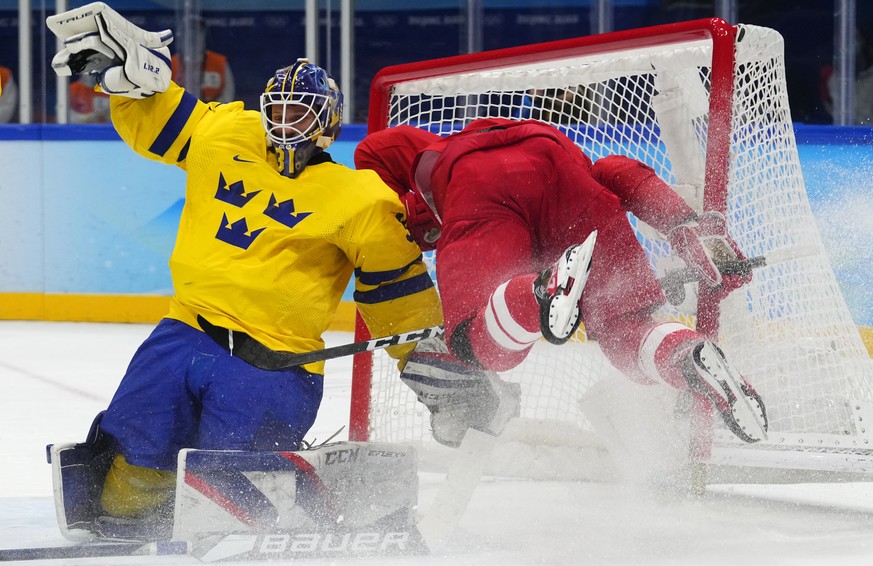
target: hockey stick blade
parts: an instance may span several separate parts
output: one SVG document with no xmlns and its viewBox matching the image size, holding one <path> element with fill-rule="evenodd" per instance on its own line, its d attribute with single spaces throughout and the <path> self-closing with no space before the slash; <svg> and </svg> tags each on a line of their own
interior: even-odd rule
<svg viewBox="0 0 873 566">
<path fill-rule="evenodd" d="M 699 275 L 695 270 L 688 268 L 683 268 L 667 272 L 659 281 L 669 303 L 673 305 L 680 305 L 685 299 L 685 292 L 684 285 L 699 281 Z M 767 258 L 763 256 L 757 256 L 748 259 L 717 262 L 716 266 L 723 275 L 747 275 L 757 268 L 767 265 Z"/>
<path fill-rule="evenodd" d="M 0 549 L 0 561 L 19 561 L 90 558 L 158 555 L 171 556 L 187 555 L 190 551 L 189 544 L 183 541 L 163 541 L 150 543 L 117 543 L 113 542 L 99 543 L 87 543 L 69 546 L 41 547 L 9 549 Z"/>
<path fill-rule="evenodd" d="M 288 353 L 276 352 L 281 355 L 278 363 L 273 367 L 263 367 L 263 369 L 277 370 L 332 359 L 409 343 L 418 342 L 430 338 L 442 336 L 444 331 L 442 326 L 435 326 L 343 345 L 342 345 L 304 353 Z"/>
</svg>

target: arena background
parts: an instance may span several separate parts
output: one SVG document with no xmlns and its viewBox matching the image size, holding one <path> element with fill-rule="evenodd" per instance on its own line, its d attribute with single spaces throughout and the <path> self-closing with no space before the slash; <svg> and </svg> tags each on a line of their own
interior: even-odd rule
<svg viewBox="0 0 873 566">
<path fill-rule="evenodd" d="M 25 319 L 142 322 L 156 321 L 165 313 L 171 289 L 168 262 L 184 197 L 184 174 L 180 169 L 143 159 L 121 142 L 110 125 L 20 125 L 0 127 L 0 264 L 0 319 Z M 873 247 L 873 128 L 796 125 L 796 134 L 802 169 L 813 210 L 844 295 L 857 325 L 873 326 Z M 355 145 L 366 134 L 363 125 L 348 125 L 330 151 L 335 160 L 351 167 Z M 333 329 L 350 330 L 354 312 L 349 290 Z"/>
</svg>

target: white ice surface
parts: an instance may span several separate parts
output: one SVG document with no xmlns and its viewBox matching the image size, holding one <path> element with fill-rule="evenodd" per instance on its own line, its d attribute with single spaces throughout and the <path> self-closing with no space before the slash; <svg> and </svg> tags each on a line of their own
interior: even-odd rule
<svg viewBox="0 0 873 566">
<path fill-rule="evenodd" d="M 450 564 L 454 566 L 475 565 L 711 565 L 742 566 L 873 565 L 873 484 L 770 486 L 717 486 L 700 499 L 663 500 L 617 485 L 525 481 L 484 478 L 459 526 L 454 546 L 425 557 L 293 562 L 297 564 L 413 565 Z M 152 327 L 143 325 L 13 322 L 0 323 L 0 549 L 66 544 L 56 528 L 49 467 L 43 451 L 47 443 L 83 440 L 93 416 L 107 404 L 133 352 Z M 309 438 L 325 439 L 348 421 L 351 358 L 330 361 L 328 367 L 323 408 Z M 194 557 L 155 557 L 36 561 L 34 565 L 196 564 Z M 443 478 L 437 473 L 421 473 L 420 507 L 426 510 Z M 331 346 L 351 341 L 351 334 L 331 332 L 326 338 Z"/>
</svg>

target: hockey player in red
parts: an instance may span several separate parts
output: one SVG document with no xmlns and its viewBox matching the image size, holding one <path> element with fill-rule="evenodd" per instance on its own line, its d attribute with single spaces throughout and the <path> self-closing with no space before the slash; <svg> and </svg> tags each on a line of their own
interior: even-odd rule
<svg viewBox="0 0 873 566">
<path fill-rule="evenodd" d="M 446 336 L 450 351 L 462 362 L 500 372 L 518 365 L 541 336 L 557 344 L 569 339 L 583 319 L 588 336 L 596 340 L 612 363 L 631 379 L 641 383 L 663 382 L 680 389 L 692 389 L 706 396 L 719 411 L 728 427 L 742 440 L 752 442 L 766 438 L 767 422 L 763 401 L 714 344 L 695 331 L 677 322 L 656 323 L 651 316 L 666 298 L 626 217 L 627 210 L 669 238 L 673 251 L 698 273 L 703 291 L 724 296 L 749 280 L 738 275 L 721 275 L 715 262 L 743 257 L 727 233 L 724 218 L 716 213 L 697 215 L 649 166 L 619 154 L 592 161 L 558 129 L 539 122 L 481 118 L 469 124 L 462 132 L 443 138 L 417 128 L 399 126 L 372 134 L 360 143 L 354 156 L 358 169 L 374 169 L 400 196 L 407 208 L 407 229 L 424 249 L 436 247 L 437 277 L 444 310 Z M 418 395 L 427 404 L 427 395 Z"/>
</svg>

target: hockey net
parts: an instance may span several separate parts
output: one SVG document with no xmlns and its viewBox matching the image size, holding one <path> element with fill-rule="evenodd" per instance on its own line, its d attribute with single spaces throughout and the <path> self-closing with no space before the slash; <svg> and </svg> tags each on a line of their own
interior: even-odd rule
<svg viewBox="0 0 873 566">
<path fill-rule="evenodd" d="M 688 454 L 688 442 L 705 437 L 695 457 L 722 467 L 868 471 L 873 373 L 869 356 L 842 296 L 814 221 L 801 173 L 785 86 L 782 37 L 774 30 L 713 19 L 667 25 L 386 68 L 375 77 L 371 92 L 370 131 L 406 124 L 447 136 L 479 117 L 533 118 L 558 126 L 594 160 L 617 152 L 646 162 L 696 209 L 725 212 L 731 233 L 747 257 L 765 256 L 768 264 L 755 270 L 753 282 L 717 305 L 697 300 L 696 284 L 687 284 L 682 304 L 665 306 L 657 317 L 682 321 L 713 337 L 765 399 L 770 423 L 769 440 L 751 446 L 740 443 L 718 423 L 695 417 L 694 401 L 664 388 L 636 386 L 618 374 L 583 330 L 575 341 L 560 347 L 537 343 L 527 361 L 502 377 L 522 384 L 522 416 L 504 435 L 537 450 L 554 445 L 569 446 L 586 455 L 586 462 L 567 460 L 567 465 L 586 477 L 602 477 L 648 435 L 650 451 L 665 454 L 665 439 L 687 438 L 672 448 L 675 454 Z M 395 363 L 382 353 L 356 360 L 351 431 L 353 438 L 432 445 L 427 411 L 398 379 Z M 628 216 L 659 277 L 680 266 L 661 234 Z M 521 475 L 551 475 L 530 468 Z M 359 340 L 367 332 L 359 324 Z"/>
</svg>

